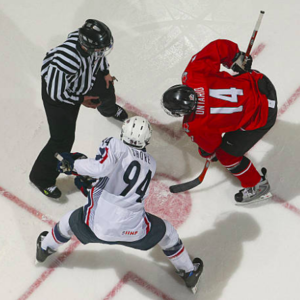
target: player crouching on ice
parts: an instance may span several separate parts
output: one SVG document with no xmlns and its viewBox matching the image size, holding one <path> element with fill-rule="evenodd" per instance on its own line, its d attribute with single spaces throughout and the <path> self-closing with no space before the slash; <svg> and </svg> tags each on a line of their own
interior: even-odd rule
<svg viewBox="0 0 300 300">
<path fill-rule="evenodd" d="M 271 197 L 270 186 L 266 178 L 266 169 L 262 168 L 262 177 L 252 163 L 245 155 L 272 127 L 276 121 L 277 111 L 277 98 L 275 88 L 269 79 L 263 74 L 251 69 L 252 59 L 250 55 L 244 66 L 243 62 L 245 53 L 240 51 L 237 44 L 227 40 L 216 40 L 206 46 L 191 59 L 182 76 L 182 85 L 176 85 L 168 89 L 163 95 L 162 104 L 166 112 L 173 116 L 184 117 L 182 126 L 184 130 L 199 147 L 200 155 L 213 161 L 219 160 L 235 177 L 239 179 L 243 188 L 235 196 L 236 204 L 247 204 Z M 238 73 L 237 75 L 232 75 L 227 72 L 220 72 L 220 64 Z"/>
<path fill-rule="evenodd" d="M 148 250 L 158 244 L 174 266 L 179 276 L 183 278 L 187 287 L 196 292 L 198 282 L 203 269 L 203 263 L 199 257 L 191 260 L 175 228 L 167 221 L 144 211 L 144 199 L 149 195 L 149 184 L 156 171 L 156 160 L 145 151 L 151 137 L 152 130 L 148 121 L 142 117 L 136 116 L 126 120 L 122 127 L 121 140 L 111 137 L 103 140 L 95 159 L 89 158 L 81 154 L 61 153 L 62 161 L 58 163 L 57 169 L 66 174 L 76 174 L 75 183 L 88 197 L 88 201 L 86 205 L 68 213 L 55 225 L 51 232 L 42 232 L 37 239 L 37 246 L 36 259 L 40 262 L 44 262 L 47 257 L 55 252 L 60 245 L 69 241 L 74 234 L 82 244 L 99 243 L 113 245 L 117 244 L 141 250 Z M 91 186 L 87 186 L 86 182 L 96 181 Z"/>
</svg>

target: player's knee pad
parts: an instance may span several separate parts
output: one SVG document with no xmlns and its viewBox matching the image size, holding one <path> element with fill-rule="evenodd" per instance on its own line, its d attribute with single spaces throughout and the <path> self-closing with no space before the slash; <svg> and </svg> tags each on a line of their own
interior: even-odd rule
<svg viewBox="0 0 300 300">
<path fill-rule="evenodd" d="M 177 242 L 174 246 L 173 246 L 164 250 L 163 251 L 166 256 L 170 259 L 174 258 L 180 254 L 184 248 L 182 241 L 179 238 Z"/>
<path fill-rule="evenodd" d="M 216 152 L 216 156 L 223 166 L 224 166 L 234 175 L 243 173 L 244 171 L 248 169 L 251 163 L 251 162 L 247 157 L 243 156 L 236 157 L 229 154 L 223 150 L 219 148 Z"/>
<path fill-rule="evenodd" d="M 250 161 L 247 157 L 244 156 L 240 162 L 232 167 L 228 168 L 227 168 L 233 175 L 242 173 L 244 171 L 248 168 L 251 162 Z"/>
<path fill-rule="evenodd" d="M 164 250 L 166 250 L 170 248 L 175 246 L 178 242 L 179 238 L 179 236 L 176 229 L 174 228 L 172 224 L 165 220 L 164 221 L 166 225 L 166 231 L 164 236 L 160 242 L 159 241 L 159 246 Z"/>
<path fill-rule="evenodd" d="M 73 211 L 70 211 L 62 217 L 60 221 L 55 225 L 54 230 L 54 234 L 57 241 L 61 243 L 66 243 L 72 237 L 73 233 L 70 227 L 69 223 L 69 219 Z"/>
</svg>

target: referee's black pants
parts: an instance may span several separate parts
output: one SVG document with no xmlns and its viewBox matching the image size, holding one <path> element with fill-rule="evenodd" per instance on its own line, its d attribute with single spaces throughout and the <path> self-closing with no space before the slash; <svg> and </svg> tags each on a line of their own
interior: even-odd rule
<svg viewBox="0 0 300 300">
<path fill-rule="evenodd" d="M 47 143 L 38 156 L 33 166 L 29 177 L 34 184 L 42 188 L 46 188 L 54 185 L 59 174 L 56 170 L 57 160 L 53 155 L 57 152 L 70 152 L 75 139 L 76 122 L 80 106 L 81 105 L 72 105 L 65 103 L 51 100 L 46 91 L 46 84 L 42 79 L 42 98 L 48 122 L 50 134 L 50 138 Z"/>
<path fill-rule="evenodd" d="M 29 176 L 30 180 L 37 186 L 43 189 L 54 185 L 59 174 L 56 170 L 57 160 L 54 156 L 55 152 L 71 152 L 75 137 L 76 123 L 80 107 L 80 105 L 73 105 L 52 100 L 46 92 L 46 83 L 42 79 L 42 98 L 48 122 L 50 134 L 50 138 L 47 143 L 38 156 L 33 166 Z M 90 95 L 99 96 L 102 103 L 98 108 L 98 110 L 103 116 L 108 117 L 113 116 L 117 110 L 115 92 L 112 83 L 107 90 L 103 74 L 100 71 L 97 76 L 96 81 L 92 89 L 88 94 Z"/>
</svg>

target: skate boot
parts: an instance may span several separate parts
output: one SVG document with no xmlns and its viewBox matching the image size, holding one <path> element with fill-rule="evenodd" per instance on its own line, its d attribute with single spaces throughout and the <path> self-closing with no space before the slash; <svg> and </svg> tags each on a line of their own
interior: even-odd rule
<svg viewBox="0 0 300 300">
<path fill-rule="evenodd" d="M 45 196 L 56 199 L 60 198 L 62 193 L 61 192 L 58 187 L 54 185 L 55 186 L 53 186 L 46 188 L 42 188 L 38 187 L 39 189 Z"/>
<path fill-rule="evenodd" d="M 56 252 L 48 247 L 47 250 L 43 250 L 41 247 L 41 244 L 43 240 L 48 233 L 47 231 L 43 231 L 39 236 L 37 240 L 36 251 L 36 258 L 38 262 L 43 262 L 45 261 L 47 257 Z"/>
<path fill-rule="evenodd" d="M 194 270 L 190 272 L 186 272 L 183 270 L 178 271 L 177 274 L 184 280 L 187 287 L 191 289 L 191 291 L 195 294 L 197 291 L 197 285 L 199 281 L 201 273 L 202 273 L 204 265 L 203 264 L 202 260 L 200 258 L 196 258 L 193 260 Z"/>
<path fill-rule="evenodd" d="M 266 178 L 266 174 L 267 172 L 266 168 L 262 168 L 261 172 L 262 172 L 261 180 L 256 186 L 242 189 L 236 194 L 235 195 L 235 200 L 237 205 L 243 205 L 253 203 L 271 198 L 272 194 L 268 191 L 270 191 L 270 186 L 268 181 Z"/>
<path fill-rule="evenodd" d="M 32 181 L 31 181 L 33 185 L 39 189 L 43 194 L 44 195 L 50 198 L 52 198 L 56 199 L 60 198 L 62 194 L 58 187 L 54 185 L 53 186 L 44 188 L 36 184 Z"/>
<path fill-rule="evenodd" d="M 117 108 L 117 110 L 115 114 L 115 115 L 112 116 L 113 118 L 122 122 L 126 121 L 124 120 L 128 118 L 128 114 L 127 113 L 123 108 L 116 104 Z"/>
</svg>

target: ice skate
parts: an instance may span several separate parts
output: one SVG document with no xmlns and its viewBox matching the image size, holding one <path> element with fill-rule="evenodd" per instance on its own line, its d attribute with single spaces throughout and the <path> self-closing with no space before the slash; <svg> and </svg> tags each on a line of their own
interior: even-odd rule
<svg viewBox="0 0 300 300">
<path fill-rule="evenodd" d="M 128 114 L 127 113 L 123 108 L 116 104 L 117 108 L 117 110 L 115 114 L 114 116 L 113 114 L 113 118 L 122 122 L 126 121 L 124 120 L 128 118 Z"/>
<path fill-rule="evenodd" d="M 180 277 L 184 280 L 187 287 L 191 289 L 191 291 L 195 294 L 197 291 L 197 286 L 204 266 L 202 261 L 200 258 L 196 258 L 193 260 L 194 270 L 190 272 L 186 272 L 182 270 L 181 270 L 177 272 Z"/>
<path fill-rule="evenodd" d="M 55 186 L 53 186 L 46 188 L 40 188 L 38 187 L 42 193 L 48 197 L 56 199 L 60 198 L 62 193 L 61 192 L 58 187 L 54 185 Z"/>
<path fill-rule="evenodd" d="M 272 197 L 272 195 L 270 192 L 270 186 L 268 180 L 266 179 L 266 175 L 267 171 L 266 168 L 262 168 L 262 178 L 261 180 L 256 186 L 248 188 L 245 188 L 241 190 L 236 194 L 235 195 L 235 200 L 237 205 L 244 205 L 261 201 L 266 200 Z"/>
<path fill-rule="evenodd" d="M 45 261 L 47 257 L 56 252 L 48 247 L 47 250 L 43 250 L 41 247 L 41 244 L 43 240 L 48 233 L 47 231 L 43 231 L 39 236 L 37 240 L 36 251 L 36 260 L 39 262 L 43 262 Z"/>
<path fill-rule="evenodd" d="M 31 181 L 33 185 L 39 189 L 43 194 L 44 195 L 50 198 L 52 198 L 56 199 L 60 198 L 62 194 L 60 190 L 57 186 L 53 185 L 54 186 L 44 188 L 38 185 L 37 185 L 32 181 Z"/>
</svg>

